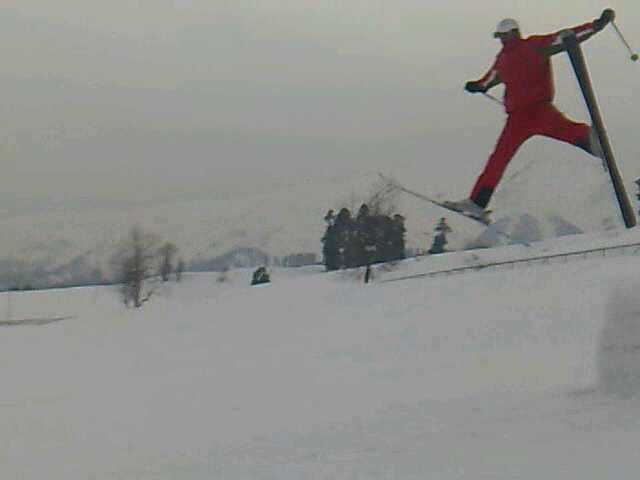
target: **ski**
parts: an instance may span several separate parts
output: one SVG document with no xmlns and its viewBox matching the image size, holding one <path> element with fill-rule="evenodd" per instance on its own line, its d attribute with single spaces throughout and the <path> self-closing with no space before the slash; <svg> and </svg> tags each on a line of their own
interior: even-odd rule
<svg viewBox="0 0 640 480">
<path fill-rule="evenodd" d="M 378 175 L 386 182 L 398 190 L 439 207 L 467 218 L 486 227 L 492 227 L 496 234 L 502 237 L 509 242 L 522 244 L 529 247 L 530 243 L 515 239 L 508 233 L 496 227 L 490 219 L 479 217 L 450 207 L 446 202 L 438 200 L 432 197 L 410 189 L 400 184 L 396 181 L 388 177 L 381 173 Z"/>
<path fill-rule="evenodd" d="M 407 188 L 392 180 L 381 175 L 385 180 L 394 186 L 394 188 L 408 194 L 420 199 L 431 203 L 437 206 L 468 218 L 485 226 L 491 225 L 491 220 L 477 216 L 471 214 L 451 207 L 445 201 L 441 201 L 429 196 Z"/>
</svg>

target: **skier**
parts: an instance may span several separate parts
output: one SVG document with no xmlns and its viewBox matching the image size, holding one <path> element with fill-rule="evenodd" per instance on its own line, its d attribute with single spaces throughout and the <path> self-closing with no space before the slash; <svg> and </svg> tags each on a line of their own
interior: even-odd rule
<svg viewBox="0 0 640 480">
<path fill-rule="evenodd" d="M 604 157 L 595 131 L 589 125 L 568 120 L 553 104 L 554 88 L 550 57 L 563 50 L 562 31 L 551 34 L 522 38 L 518 23 L 512 19 L 504 19 L 498 23 L 494 36 L 500 40 L 503 46 L 490 70 L 479 80 L 466 82 L 465 90 L 471 93 L 485 93 L 491 88 L 501 83 L 505 84 L 504 105 L 508 116 L 504 128 L 490 157 L 472 190 L 469 198 L 453 202 L 445 202 L 448 207 L 488 221 L 487 206 L 508 164 L 519 148 L 526 140 L 535 135 L 542 135 L 575 145 L 597 157 Z M 615 18 L 615 11 L 606 8 L 598 19 L 571 29 L 580 43 L 601 30 Z"/>
</svg>

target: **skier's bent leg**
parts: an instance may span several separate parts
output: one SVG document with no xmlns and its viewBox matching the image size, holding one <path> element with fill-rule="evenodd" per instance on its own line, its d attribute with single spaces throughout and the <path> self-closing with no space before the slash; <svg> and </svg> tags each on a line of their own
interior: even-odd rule
<svg viewBox="0 0 640 480">
<path fill-rule="evenodd" d="M 519 148 L 530 136 L 527 132 L 524 126 L 512 118 L 509 118 L 493 152 L 473 188 L 470 197 L 473 202 L 485 210 L 509 163 Z"/>
<path fill-rule="evenodd" d="M 595 129 L 584 123 L 575 122 L 567 118 L 552 105 L 549 105 L 545 111 L 544 120 L 545 127 L 541 133 L 546 136 L 567 143 L 574 145 L 594 156 L 602 159 L 604 155 Z"/>
</svg>

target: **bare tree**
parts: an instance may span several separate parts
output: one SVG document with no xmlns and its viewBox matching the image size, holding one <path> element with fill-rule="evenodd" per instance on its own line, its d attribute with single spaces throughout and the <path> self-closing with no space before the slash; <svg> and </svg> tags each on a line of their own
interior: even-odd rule
<svg viewBox="0 0 640 480">
<path fill-rule="evenodd" d="M 368 206 L 370 215 L 381 215 L 390 217 L 397 212 L 397 199 L 399 191 L 393 181 L 381 178 L 373 183 L 371 187 L 365 203 Z"/>
<path fill-rule="evenodd" d="M 182 258 L 180 258 L 176 266 L 175 270 L 175 274 L 176 282 L 180 282 L 182 278 L 182 276 L 186 267 L 185 262 Z"/>
<path fill-rule="evenodd" d="M 132 228 L 128 236 L 114 256 L 112 262 L 120 287 L 120 291 L 125 305 L 132 305 L 136 308 L 140 308 L 144 302 L 148 301 L 154 292 L 154 282 L 147 281 L 156 270 L 158 255 L 158 238 L 154 235 L 144 231 L 141 227 L 137 226 Z"/>
<path fill-rule="evenodd" d="M 160 266 L 160 274 L 163 282 L 168 282 L 170 275 L 174 269 L 174 258 L 177 253 L 178 249 L 173 243 L 167 242 L 159 248 Z"/>
<path fill-rule="evenodd" d="M 224 268 L 223 269 L 220 273 L 217 278 L 217 282 L 220 283 L 224 283 L 228 281 L 229 280 L 228 275 L 229 271 L 229 267 L 228 266 Z"/>
</svg>

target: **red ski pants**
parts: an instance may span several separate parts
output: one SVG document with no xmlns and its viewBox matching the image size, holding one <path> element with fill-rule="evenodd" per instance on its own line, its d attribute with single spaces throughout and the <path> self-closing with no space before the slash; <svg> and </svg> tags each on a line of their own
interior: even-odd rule
<svg viewBox="0 0 640 480">
<path fill-rule="evenodd" d="M 574 122 L 568 119 L 550 103 L 543 103 L 509 114 L 505 126 L 489 159 L 471 192 L 471 198 L 475 200 L 482 191 L 493 191 L 499 183 L 508 164 L 522 144 L 532 136 L 541 135 L 556 139 L 574 145 L 588 138 L 591 127 L 586 124 Z"/>
</svg>

